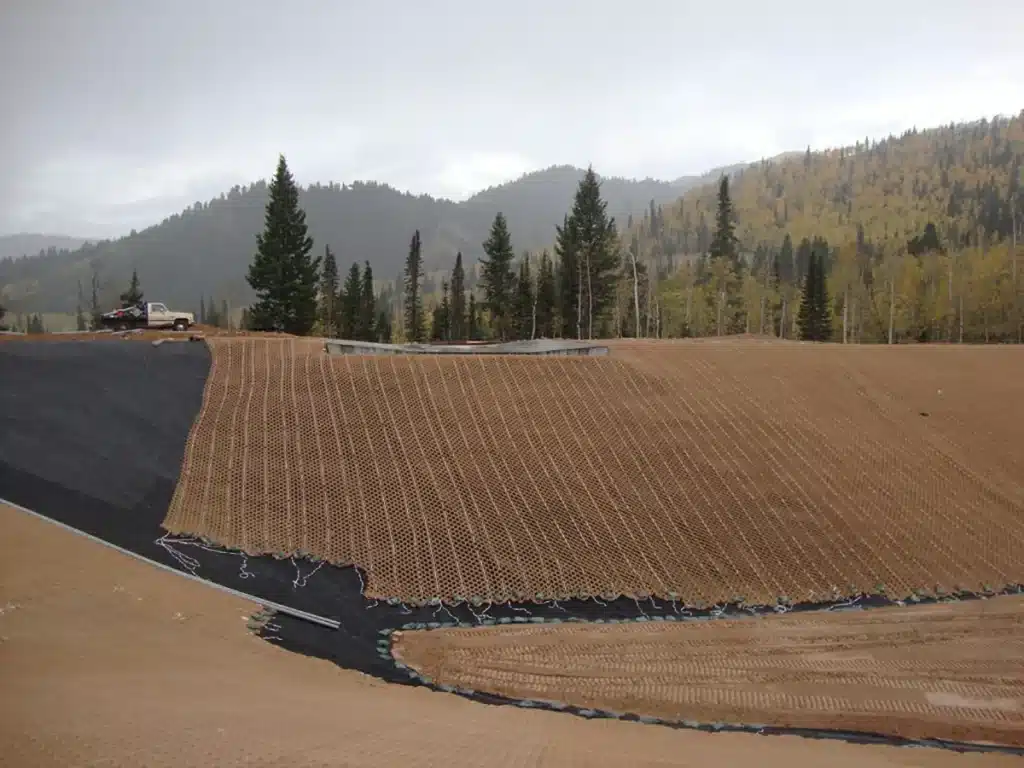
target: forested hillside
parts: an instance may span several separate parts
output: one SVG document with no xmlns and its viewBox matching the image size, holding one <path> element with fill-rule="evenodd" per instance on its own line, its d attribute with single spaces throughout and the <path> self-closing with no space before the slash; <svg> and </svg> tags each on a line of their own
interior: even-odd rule
<svg viewBox="0 0 1024 768">
<path fill-rule="evenodd" d="M 698 257 L 711 249 L 718 203 L 714 186 L 705 186 L 646 216 L 624 235 L 624 268 L 613 328 L 630 313 L 632 253 L 644 273 L 641 332 L 650 335 L 718 334 L 718 305 L 724 288 L 734 284 L 738 297 L 727 296 L 726 330 L 762 330 L 796 338 L 801 287 L 813 252 L 824 255 L 833 337 L 869 341 L 1019 341 L 1022 335 L 1024 282 L 1019 248 L 1024 220 L 1021 167 L 1024 156 L 1024 113 L 1017 116 L 927 130 L 786 159 L 759 163 L 735 175 L 730 189 L 741 261 L 738 275 L 711 275 L 709 262 Z"/>
<path fill-rule="evenodd" d="M 245 187 L 237 187 L 209 202 L 199 204 L 152 227 L 120 239 L 76 249 L 41 253 L 38 258 L 0 261 L 0 301 L 13 312 L 74 312 L 80 283 L 88 292 L 94 264 L 99 272 L 101 304 L 109 304 L 124 290 L 134 268 L 151 296 L 187 309 L 197 307 L 201 296 L 223 298 L 233 306 L 249 302 L 253 295 L 244 277 L 256 247 L 256 235 L 262 228 L 268 187 L 264 181 Z M 495 214 L 502 209 L 514 228 L 516 248 L 538 248 L 554 240 L 554 225 L 560 222 L 584 171 L 562 165 L 527 175 L 513 182 L 486 190 L 461 203 L 402 193 L 382 183 L 315 184 L 300 191 L 301 201 L 317 248 L 330 245 L 340 265 L 369 261 L 379 279 L 393 280 L 400 275 L 411 232 L 421 231 L 424 263 L 426 271 L 449 265 L 459 250 L 471 266 L 482 254 L 482 245 Z M 657 203 L 672 201 L 699 177 L 672 181 L 606 179 L 603 190 L 611 212 L 623 218 L 646 209 L 652 199 Z"/>
<path fill-rule="evenodd" d="M 7 259 L 16 259 L 26 256 L 36 256 L 45 252 L 80 248 L 86 242 L 86 238 L 81 238 L 62 235 L 51 235 L 27 233 L 0 235 L 0 261 Z"/>
</svg>

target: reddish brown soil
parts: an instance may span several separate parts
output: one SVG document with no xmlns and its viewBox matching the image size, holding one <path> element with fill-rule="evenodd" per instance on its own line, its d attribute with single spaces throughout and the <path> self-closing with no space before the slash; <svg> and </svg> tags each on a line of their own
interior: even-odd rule
<svg viewBox="0 0 1024 768">
<path fill-rule="evenodd" d="M 399 633 L 395 641 L 395 655 L 436 682 L 490 693 L 670 719 L 856 730 L 900 736 L 1024 744 L 1024 597 L 1012 596 L 988 600 L 846 613 L 793 614 L 789 616 L 681 624 L 565 625 L 492 627 Z"/>
<path fill-rule="evenodd" d="M 825 599 L 862 591 L 906 595 L 916 588 L 952 590 L 1024 581 L 1024 472 L 1024 441 L 1012 437 L 1023 421 L 1024 358 L 1015 348 L 888 348 L 772 343 L 761 339 L 614 343 L 608 358 L 327 357 L 317 341 L 209 338 L 214 364 L 166 526 L 256 553 L 305 553 L 366 568 L 370 596 L 512 599 L 621 594 L 677 596 L 690 603 Z"/>
<path fill-rule="evenodd" d="M 290 766 L 539 766 L 764 766 L 768 768 L 845 768 L 915 766 L 922 768 L 991 768 L 1020 765 L 1018 758 L 819 742 L 790 737 L 698 733 L 609 721 L 588 721 L 562 714 L 483 705 L 421 688 L 390 686 L 321 661 L 288 653 L 254 637 L 245 627 L 255 606 L 161 571 L 8 508 L 0 507 L 0 764 L 16 767 L 39 766 Z"/>
</svg>

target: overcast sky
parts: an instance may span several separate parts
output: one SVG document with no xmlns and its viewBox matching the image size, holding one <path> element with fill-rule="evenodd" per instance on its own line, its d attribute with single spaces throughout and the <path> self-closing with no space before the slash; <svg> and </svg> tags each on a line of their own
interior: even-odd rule
<svg viewBox="0 0 1024 768">
<path fill-rule="evenodd" d="M 633 4 L 603 0 L 373 0 L 1 0 L 0 5 L 0 81 L 1 113 L 0 233 L 30 231 L 95 237 L 121 235 L 240 184 L 267 177 L 283 151 L 300 182 L 374 179 L 405 189 L 458 199 L 527 171 L 564 163 L 593 167 L 604 175 L 669 178 L 790 150 L 833 146 L 910 129 L 1024 109 L 1024 2 L 1017 0 L 860 0 L 856 3 L 653 0 Z"/>
</svg>

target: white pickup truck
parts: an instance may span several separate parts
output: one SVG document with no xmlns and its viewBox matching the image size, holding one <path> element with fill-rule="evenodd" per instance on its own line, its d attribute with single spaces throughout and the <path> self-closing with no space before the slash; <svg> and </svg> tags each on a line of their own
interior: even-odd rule
<svg viewBox="0 0 1024 768">
<path fill-rule="evenodd" d="M 141 302 L 141 303 L 106 313 L 102 317 L 102 325 L 118 330 L 126 330 L 139 328 L 154 329 L 172 328 L 177 331 L 184 331 L 189 329 L 195 322 L 193 313 L 169 310 L 165 304 L 158 302 Z"/>
</svg>

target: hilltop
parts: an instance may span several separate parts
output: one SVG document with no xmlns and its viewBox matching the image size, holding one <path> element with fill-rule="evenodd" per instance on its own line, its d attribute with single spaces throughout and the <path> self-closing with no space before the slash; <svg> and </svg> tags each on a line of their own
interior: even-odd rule
<svg viewBox="0 0 1024 768">
<path fill-rule="evenodd" d="M 0 260 L 35 256 L 52 251 L 79 249 L 88 239 L 61 235 L 52 235 L 32 233 L 19 233 L 8 235 L 0 235 Z"/>
<path fill-rule="evenodd" d="M 756 163 L 733 174 L 730 189 L 740 250 L 748 269 L 741 289 L 747 329 L 779 332 L 780 318 L 785 317 L 785 335 L 794 339 L 801 284 L 811 249 L 825 249 L 834 340 L 842 340 L 844 316 L 850 337 L 858 341 L 1020 341 L 1024 336 L 1024 261 L 1018 245 L 1024 235 L 1024 112 L 1018 115 L 934 128 L 817 152 L 807 151 Z M 714 292 L 701 277 L 697 256 L 708 252 L 715 224 L 718 188 L 705 184 L 636 223 L 626 237 L 628 247 L 637 251 L 640 263 L 662 278 L 650 292 L 649 333 L 696 335 L 714 334 Z"/>
<path fill-rule="evenodd" d="M 223 298 L 236 305 L 253 297 L 244 278 L 255 247 L 255 236 L 262 228 L 268 186 L 262 181 L 246 186 L 238 186 L 208 202 L 198 203 L 154 226 L 116 240 L 46 252 L 34 259 L 0 262 L 0 300 L 13 312 L 73 312 L 79 281 L 88 290 L 93 262 L 99 268 L 102 298 L 113 300 L 136 267 L 144 287 L 168 302 L 192 308 L 202 295 Z M 328 243 L 341 264 L 369 261 L 379 279 L 393 279 L 399 276 L 413 230 L 420 229 L 426 268 L 447 268 L 459 249 L 470 263 L 477 261 L 495 213 L 502 210 L 510 221 L 516 250 L 545 248 L 553 241 L 554 228 L 568 208 L 583 171 L 570 166 L 555 166 L 480 192 L 461 203 L 423 195 L 415 196 L 376 182 L 313 184 L 301 190 L 301 200 L 318 252 Z M 627 224 L 630 215 L 644 212 L 651 204 L 670 202 L 705 177 L 686 177 L 675 181 L 604 179 L 603 191 L 611 213 Z"/>
</svg>

